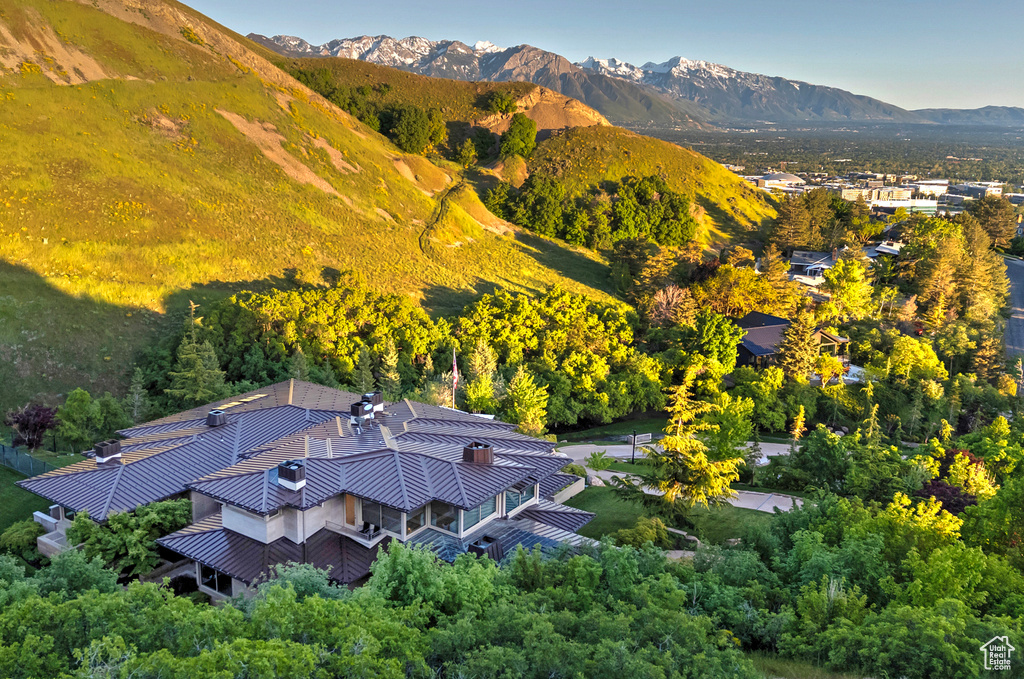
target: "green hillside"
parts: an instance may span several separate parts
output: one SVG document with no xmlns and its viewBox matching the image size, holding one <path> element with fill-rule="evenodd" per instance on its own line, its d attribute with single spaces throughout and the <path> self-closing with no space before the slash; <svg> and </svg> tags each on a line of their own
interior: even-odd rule
<svg viewBox="0 0 1024 679">
<path fill-rule="evenodd" d="M 762 222 L 775 216 L 775 210 L 769 197 L 717 163 L 697 153 L 670 143 L 637 134 L 618 127 L 589 127 L 569 130 L 540 143 L 529 163 L 529 172 L 539 172 L 560 178 L 570 194 L 579 193 L 604 181 L 617 181 L 626 176 L 663 175 L 671 188 L 688 196 L 706 212 L 701 219 L 707 230 L 704 236 L 710 246 L 720 245 L 731 239 L 742 239 L 745 231 L 758 228 Z"/>
<path fill-rule="evenodd" d="M 169 322 L 178 323 L 187 301 L 217 298 L 243 287 L 287 286 L 292 279 L 329 281 L 334 271 L 355 270 L 376 287 L 407 292 L 430 309 L 453 311 L 481 292 L 500 286 L 536 290 L 553 283 L 605 297 L 606 266 L 600 259 L 532 236 L 505 235 L 446 197 L 448 188 L 460 184 L 456 172 L 399 152 L 389 142 L 302 87 L 242 42 L 185 8 L 160 1 L 79 3 L 43 0 L 9 0 L 0 15 L 0 238 L 0 408 L 34 397 L 48 398 L 79 385 L 95 391 L 119 388 L 138 348 Z"/>
<path fill-rule="evenodd" d="M 491 115 L 486 106 L 488 99 L 494 92 L 505 92 L 518 99 L 537 89 L 535 84 L 524 82 L 470 82 L 428 77 L 363 61 L 330 57 L 289 59 L 279 64 L 286 70 L 314 70 L 324 69 L 329 70 L 336 85 L 350 88 L 369 87 L 367 96 L 371 102 L 382 108 L 396 104 L 413 104 L 425 109 L 439 109 L 448 120 L 468 121 Z"/>
</svg>

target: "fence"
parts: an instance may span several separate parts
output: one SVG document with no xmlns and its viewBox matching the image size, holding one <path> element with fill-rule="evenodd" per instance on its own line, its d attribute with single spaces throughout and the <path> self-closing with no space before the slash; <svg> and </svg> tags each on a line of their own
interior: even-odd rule
<svg viewBox="0 0 1024 679">
<path fill-rule="evenodd" d="M 34 476 L 57 468 L 50 464 L 32 457 L 29 453 L 1 444 L 0 445 L 0 464 L 15 470 L 24 475 L 29 476 Z"/>
</svg>

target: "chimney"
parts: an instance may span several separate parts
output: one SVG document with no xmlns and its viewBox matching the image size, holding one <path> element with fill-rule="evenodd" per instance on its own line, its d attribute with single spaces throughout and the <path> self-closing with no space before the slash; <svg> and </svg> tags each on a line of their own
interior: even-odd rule
<svg viewBox="0 0 1024 679">
<path fill-rule="evenodd" d="M 832 262 L 836 262 L 838 259 L 838 250 L 837 248 L 833 248 L 831 258 Z"/>
<path fill-rule="evenodd" d="M 278 479 L 281 486 L 292 491 L 297 491 L 302 489 L 306 483 L 304 463 L 300 460 L 293 460 L 284 462 L 278 464 Z"/>
<path fill-rule="evenodd" d="M 474 442 L 463 448 L 463 462 L 481 464 L 493 464 L 493 447 L 479 442 Z"/>
<path fill-rule="evenodd" d="M 375 391 L 363 395 L 364 402 L 368 402 L 372 405 L 374 413 L 384 411 L 384 405 L 382 391 Z"/>
<path fill-rule="evenodd" d="M 374 415 L 374 408 L 372 403 L 364 400 L 352 404 L 350 408 L 350 418 L 353 420 L 359 420 L 360 425 L 363 420 L 369 419 L 373 419 Z"/>
<path fill-rule="evenodd" d="M 121 457 L 121 444 L 119 440 L 113 439 L 95 444 L 94 449 L 97 464 L 120 463 Z"/>
<path fill-rule="evenodd" d="M 211 428 L 221 426 L 227 423 L 227 414 L 221 410 L 212 410 L 208 413 L 206 422 L 207 426 Z"/>
</svg>

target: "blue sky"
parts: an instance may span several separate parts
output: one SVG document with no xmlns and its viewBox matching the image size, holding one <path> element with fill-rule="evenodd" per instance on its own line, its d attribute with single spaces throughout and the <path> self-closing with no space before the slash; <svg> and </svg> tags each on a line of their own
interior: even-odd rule
<svg viewBox="0 0 1024 679">
<path fill-rule="evenodd" d="M 589 56 L 617 58 L 637 64 L 679 56 L 721 63 L 734 68 L 844 88 L 907 108 L 938 107 L 972 108 L 987 105 L 1024 106 L 1024 42 L 1019 31 L 1024 18 L 1024 5 L 1017 0 L 954 2 L 950 0 L 861 0 L 853 3 L 830 0 L 783 0 L 775 2 L 742 0 L 665 1 L 659 0 L 564 2 L 548 0 L 519 0 L 515 3 L 459 0 L 429 3 L 401 0 L 367 2 L 313 0 L 282 2 L 278 0 L 193 0 L 188 4 L 239 33 L 294 34 L 316 44 L 337 38 L 361 35 L 421 36 L 431 39 L 488 40 L 504 47 L 527 43 L 579 61 Z"/>
</svg>

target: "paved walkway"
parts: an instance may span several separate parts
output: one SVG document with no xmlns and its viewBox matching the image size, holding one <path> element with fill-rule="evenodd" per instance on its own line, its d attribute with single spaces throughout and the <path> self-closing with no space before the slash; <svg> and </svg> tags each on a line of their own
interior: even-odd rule
<svg viewBox="0 0 1024 679">
<path fill-rule="evenodd" d="M 796 505 L 803 505 L 800 498 L 778 493 L 764 492 L 736 491 L 737 497 L 730 500 L 730 504 L 736 507 L 771 513 L 777 508 L 783 511 L 788 511 Z M 605 451 L 609 456 L 629 459 L 631 445 L 613 445 L 609 446 L 586 444 L 561 446 L 557 451 L 565 454 L 581 465 L 591 453 L 597 451 Z M 767 463 L 766 455 L 789 454 L 789 445 L 761 442 L 763 462 Z M 622 476 L 622 472 L 606 471 L 596 472 L 595 475 L 607 482 L 614 476 Z M 637 457 L 641 458 L 641 449 L 637 448 Z M 647 490 L 652 494 L 660 494 L 655 491 Z"/>
</svg>

